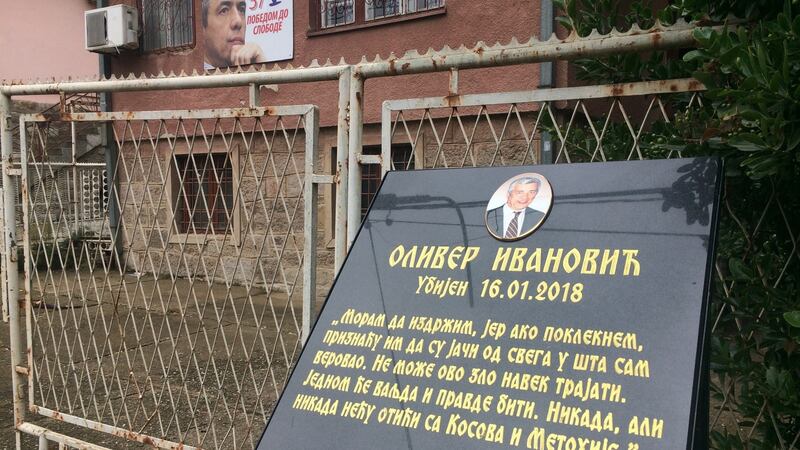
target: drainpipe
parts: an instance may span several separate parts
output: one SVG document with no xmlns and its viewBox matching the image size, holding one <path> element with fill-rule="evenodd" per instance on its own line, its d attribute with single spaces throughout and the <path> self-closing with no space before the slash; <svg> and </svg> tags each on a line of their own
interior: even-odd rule
<svg viewBox="0 0 800 450">
<path fill-rule="evenodd" d="M 539 40 L 544 41 L 548 40 L 554 32 L 554 6 L 552 0 L 540 0 L 540 27 Z M 540 69 L 539 88 L 550 88 L 554 87 L 554 61 L 547 61 L 539 64 Z M 550 132 L 541 132 L 541 164 L 551 164 L 553 160 L 552 143 L 552 138 Z"/>
<path fill-rule="evenodd" d="M 109 224 L 112 240 L 112 262 L 116 259 L 116 263 L 121 267 L 122 247 L 122 240 L 119 234 L 119 206 L 117 202 L 117 193 L 116 168 L 119 150 L 116 143 L 111 122 L 106 122 L 101 125 L 102 145 L 105 151 L 105 158 L 108 200 L 108 212 Z M 99 58 L 99 72 L 103 77 L 108 78 L 112 75 L 110 55 L 100 53 Z M 110 92 L 100 92 L 99 99 L 101 112 L 108 112 L 112 110 Z M 102 8 L 108 6 L 106 0 L 96 0 L 96 8 Z"/>
</svg>

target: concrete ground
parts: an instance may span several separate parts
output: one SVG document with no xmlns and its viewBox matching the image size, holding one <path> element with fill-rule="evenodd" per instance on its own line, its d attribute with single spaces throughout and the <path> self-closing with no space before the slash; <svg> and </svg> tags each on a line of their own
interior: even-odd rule
<svg viewBox="0 0 800 450">
<path fill-rule="evenodd" d="M 1 378 L 5 381 L 0 382 L 0 448 L 5 449 L 14 448 L 15 436 L 13 425 L 14 424 L 13 411 L 12 392 L 10 376 L 11 358 L 9 344 L 9 329 L 8 324 L 4 322 L 0 322 L 0 370 L 3 374 Z"/>
<path fill-rule="evenodd" d="M 79 403 L 85 402 L 88 417 L 96 413 L 93 402 L 106 405 L 103 422 L 112 421 L 110 410 L 116 408 L 116 415 L 127 408 L 133 428 L 158 437 L 165 423 L 193 416 L 193 422 L 182 426 L 192 431 L 186 443 L 204 439 L 204 448 L 215 448 L 214 439 L 222 443 L 221 448 L 250 448 L 253 434 L 257 439 L 275 400 L 288 371 L 284 353 L 295 359 L 300 355 L 294 321 L 300 318 L 300 295 L 293 296 L 290 308 L 285 294 L 274 293 L 270 302 L 265 293 L 236 286 L 230 288 L 214 284 L 209 290 L 204 282 L 191 285 L 184 279 L 175 283 L 150 277 L 112 277 L 93 281 L 107 289 L 86 289 L 98 275 L 82 273 L 59 281 L 50 280 L 38 285 L 34 282 L 32 292 L 46 292 L 33 297 L 34 309 L 34 362 L 45 389 L 36 391 L 37 403 L 55 409 L 66 409 L 68 401 L 80 417 Z M 0 370 L 7 381 L 0 384 L 0 449 L 15 448 L 10 372 L 9 324 L 0 322 Z M 28 420 L 58 432 L 114 449 L 146 448 L 112 436 L 29 414 Z M 171 356 L 182 363 L 181 371 L 157 361 Z M 38 448 L 37 439 L 25 435 L 22 448 Z M 193 298 L 228 298 L 227 302 L 196 302 Z M 155 393 L 164 391 L 164 386 L 175 397 L 168 401 Z M 253 430 L 244 426 L 244 410 L 251 416 Z M 110 388 L 98 388 L 97 379 L 108 379 Z M 221 385 L 214 377 L 225 376 Z M 232 434 L 238 435 L 236 445 L 232 441 Z M 85 380 L 93 379 L 94 388 Z"/>
</svg>

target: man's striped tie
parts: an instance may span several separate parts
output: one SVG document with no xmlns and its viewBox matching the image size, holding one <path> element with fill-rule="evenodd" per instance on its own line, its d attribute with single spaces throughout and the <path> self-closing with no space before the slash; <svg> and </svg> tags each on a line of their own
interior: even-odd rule
<svg viewBox="0 0 800 450">
<path fill-rule="evenodd" d="M 515 215 L 509 224 L 504 237 L 507 238 L 513 238 L 517 237 L 518 231 L 518 218 L 520 213 L 519 211 L 514 213 Z"/>
</svg>

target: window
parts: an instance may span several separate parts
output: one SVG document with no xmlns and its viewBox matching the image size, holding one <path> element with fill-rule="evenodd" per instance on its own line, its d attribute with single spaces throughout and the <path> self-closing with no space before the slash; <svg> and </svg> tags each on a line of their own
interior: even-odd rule
<svg viewBox="0 0 800 450">
<path fill-rule="evenodd" d="M 355 18 L 354 11 L 354 0 L 321 0 L 321 18 L 322 28 L 326 28 L 353 23 Z"/>
<path fill-rule="evenodd" d="M 411 16 L 437 10 L 442 11 L 446 0 L 311 0 L 312 7 L 320 11 L 318 24 L 312 23 L 312 30 L 322 30 L 349 25 L 362 26 L 380 23 L 381 19 L 397 18 L 404 16 Z"/>
<path fill-rule="evenodd" d="M 227 154 L 213 153 L 209 154 L 175 155 L 173 181 L 175 223 L 179 233 L 209 234 L 213 231 L 215 233 L 225 233 L 229 231 L 229 222 L 232 217 L 231 210 L 233 206 L 233 173 L 231 161 Z"/>
<path fill-rule="evenodd" d="M 444 5 L 444 0 L 365 0 L 366 12 L 366 20 L 372 20 L 404 14 L 408 14 L 438 8 Z"/>
<path fill-rule="evenodd" d="M 406 3 L 399 0 L 373 0 L 365 2 L 366 10 L 366 19 L 370 20 L 397 15 L 401 13 L 401 3 Z"/>
<path fill-rule="evenodd" d="M 151 51 L 190 46 L 194 44 L 193 0 L 140 0 L 139 9 L 142 13 L 142 28 L 143 32 L 141 45 L 142 51 Z"/>
<path fill-rule="evenodd" d="M 381 165 L 373 164 L 362 165 L 361 190 L 361 219 L 363 220 L 372 201 L 376 194 L 381 182 Z M 414 170 L 415 164 L 412 148 L 410 144 L 396 144 L 392 146 L 392 160 L 394 170 Z M 379 155 L 381 152 L 381 146 L 363 146 L 363 154 L 370 155 Z"/>
</svg>

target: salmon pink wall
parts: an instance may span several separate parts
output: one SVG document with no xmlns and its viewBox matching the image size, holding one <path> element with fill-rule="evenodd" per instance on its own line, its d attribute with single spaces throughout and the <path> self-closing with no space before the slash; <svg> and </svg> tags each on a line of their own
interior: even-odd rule
<svg viewBox="0 0 800 450">
<path fill-rule="evenodd" d="M 94 3 L 85 0 L 31 1 L 13 1 L 2 1 L 2 12 L 0 12 L 0 49 L 2 49 L 2 62 L 0 62 L 0 80 L 32 80 L 38 78 L 54 78 L 58 80 L 97 75 L 99 64 L 97 55 L 84 50 L 84 11 L 93 8 Z M 57 101 L 57 96 L 27 96 L 14 99 L 36 101 Z"/>
</svg>

